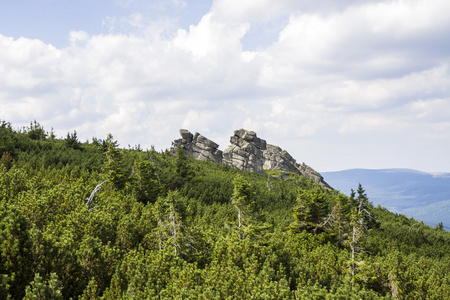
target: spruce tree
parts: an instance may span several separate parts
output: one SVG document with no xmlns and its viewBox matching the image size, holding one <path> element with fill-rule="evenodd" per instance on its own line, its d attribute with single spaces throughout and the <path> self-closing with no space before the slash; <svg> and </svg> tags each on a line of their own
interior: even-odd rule
<svg viewBox="0 0 450 300">
<path fill-rule="evenodd" d="M 118 147 L 118 142 L 114 140 L 112 134 L 108 134 L 106 141 L 106 157 L 107 159 L 104 165 L 103 170 L 107 178 L 113 183 L 114 187 L 120 190 L 124 189 L 127 179 L 125 173 L 125 168 L 122 153 Z"/>
<path fill-rule="evenodd" d="M 180 195 L 179 191 L 169 191 L 168 196 L 158 198 L 153 207 L 154 213 L 157 223 L 158 247 L 160 251 L 168 247 L 173 249 L 175 256 L 179 256 L 185 248 L 193 248 L 192 239 L 187 233 L 187 231 L 184 225 L 185 205 L 186 199 Z"/>
<path fill-rule="evenodd" d="M 156 175 L 155 168 L 152 162 L 148 160 L 141 157 L 135 165 L 134 184 L 134 193 L 137 199 L 144 203 L 151 202 L 155 202 L 158 196 L 159 192 L 159 186 L 158 179 Z"/>
<path fill-rule="evenodd" d="M 254 196 L 254 192 L 250 184 L 239 174 L 238 174 L 233 181 L 234 188 L 233 190 L 232 203 L 238 212 L 238 229 L 242 238 L 241 230 L 244 225 L 246 220 L 249 219 L 251 213 L 254 208 L 255 202 Z"/>
<path fill-rule="evenodd" d="M 299 190 L 298 192 L 297 203 L 293 210 L 294 223 L 290 227 L 299 230 L 305 230 L 312 233 L 318 233 L 318 231 L 322 230 L 324 223 L 326 219 L 326 207 L 324 193 L 317 191 L 307 191 Z"/>
</svg>

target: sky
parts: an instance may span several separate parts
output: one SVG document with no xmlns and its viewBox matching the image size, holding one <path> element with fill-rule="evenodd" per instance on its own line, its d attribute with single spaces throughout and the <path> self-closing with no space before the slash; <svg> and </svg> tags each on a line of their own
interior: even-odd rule
<svg viewBox="0 0 450 300">
<path fill-rule="evenodd" d="M 225 150 L 234 131 L 241 128 L 254 131 L 261 138 L 288 151 L 299 163 L 304 162 L 320 172 L 360 168 L 408 168 L 428 172 L 450 172 L 450 1 L 446 0 L 276 0 L 165 0 L 0 0 L 0 120 L 10 122 L 14 128 L 20 128 L 35 120 L 61 138 L 75 130 L 81 142 L 95 138 L 105 139 L 110 132 L 123 148 L 139 145 L 144 149 L 154 146 L 157 151 L 169 148 L 181 128 L 200 133 L 219 144 L 221 150 Z"/>
</svg>

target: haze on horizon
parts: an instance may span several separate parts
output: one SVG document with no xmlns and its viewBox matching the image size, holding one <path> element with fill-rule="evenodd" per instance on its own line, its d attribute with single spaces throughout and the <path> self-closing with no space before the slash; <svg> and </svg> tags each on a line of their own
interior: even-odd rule
<svg viewBox="0 0 450 300">
<path fill-rule="evenodd" d="M 275 1 L 225 0 L 183 0 L 45 1 L 18 0 L 0 2 L 0 120 L 8 121 L 16 128 L 29 125 L 30 121 L 37 120 L 49 131 L 53 127 L 58 137 L 76 130 L 81 142 L 94 137 L 105 138 L 110 131 L 123 147 L 140 144 L 143 149 L 153 146 L 158 150 L 169 148 L 181 128 L 200 133 L 219 144 L 221 150 L 225 149 L 234 130 L 241 128 L 255 131 L 259 137 L 286 150 L 296 159 L 321 172 L 358 168 L 378 169 L 391 168 L 406 168 L 429 172 L 450 172 L 450 39 L 450 0 L 364 0 L 326 1 L 286 0 Z"/>
</svg>

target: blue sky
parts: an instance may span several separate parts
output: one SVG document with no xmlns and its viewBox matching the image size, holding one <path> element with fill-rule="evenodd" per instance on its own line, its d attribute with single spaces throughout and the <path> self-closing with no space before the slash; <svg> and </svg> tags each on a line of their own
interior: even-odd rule
<svg viewBox="0 0 450 300">
<path fill-rule="evenodd" d="M 245 128 L 257 132 L 258 136 L 287 150 L 297 161 L 306 163 L 319 171 L 331 171 L 355 168 L 410 168 L 428 172 L 450 172 L 450 64 L 450 2 L 446 0 L 353 0 L 331 1 L 282 0 L 146 1 L 141 0 L 85 1 L 50 0 L 32 1 L 0 1 L 0 118 L 19 128 L 36 119 L 48 130 L 53 127 L 59 137 L 75 130 L 82 141 L 93 137 L 104 138 L 110 131 L 123 147 L 140 144 L 144 149 L 154 145 L 157 150 L 168 149 L 181 128 L 200 133 L 220 144 L 224 151 L 235 128 Z"/>
<path fill-rule="evenodd" d="M 10 36 L 17 38 L 22 36 L 33 39 L 39 39 L 45 43 L 61 48 L 69 45 L 69 35 L 71 31 L 83 31 L 93 34 L 123 33 L 127 34 L 131 26 L 119 25 L 111 30 L 112 21 L 117 24 L 135 14 L 140 14 L 150 21 L 156 22 L 168 19 L 179 27 L 188 29 L 189 25 L 198 23 L 203 15 L 207 13 L 212 2 L 207 0 L 196 0 L 187 2 L 181 1 L 107 0 L 96 0 L 92 1 L 82 0 L 75 1 L 65 0 L 31 0 L 27 1 L 1 1 L 0 6 L 0 27 L 3 35 Z"/>
</svg>

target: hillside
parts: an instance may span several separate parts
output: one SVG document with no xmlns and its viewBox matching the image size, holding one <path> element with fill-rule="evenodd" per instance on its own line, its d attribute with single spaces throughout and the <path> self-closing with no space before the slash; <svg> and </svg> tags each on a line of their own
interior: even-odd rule
<svg viewBox="0 0 450 300">
<path fill-rule="evenodd" d="M 330 183 L 335 188 L 348 195 L 356 182 L 362 184 L 370 196 L 370 200 L 375 206 L 379 204 L 393 212 L 413 217 L 418 220 L 422 220 L 427 224 L 434 227 L 440 222 L 442 222 L 446 230 L 450 231 L 450 177 L 445 174 L 433 174 L 407 169 L 387 169 L 381 170 L 353 169 L 336 172 L 326 172 L 322 173 L 326 181 Z"/>
<path fill-rule="evenodd" d="M 450 233 L 371 205 L 363 187 L 355 183 L 355 195 L 348 196 L 321 186 L 312 179 L 293 173 L 282 177 L 280 171 L 271 170 L 264 174 L 245 171 L 208 160 L 200 161 L 184 154 L 180 147 L 174 155 L 168 151 L 143 150 L 138 147 L 122 149 L 112 136 L 81 143 L 74 132 L 59 140 L 36 122 L 21 130 L 14 130 L 8 122 L 0 123 L 0 279 L 0 299 L 318 299 L 445 299 L 450 297 Z"/>
</svg>

